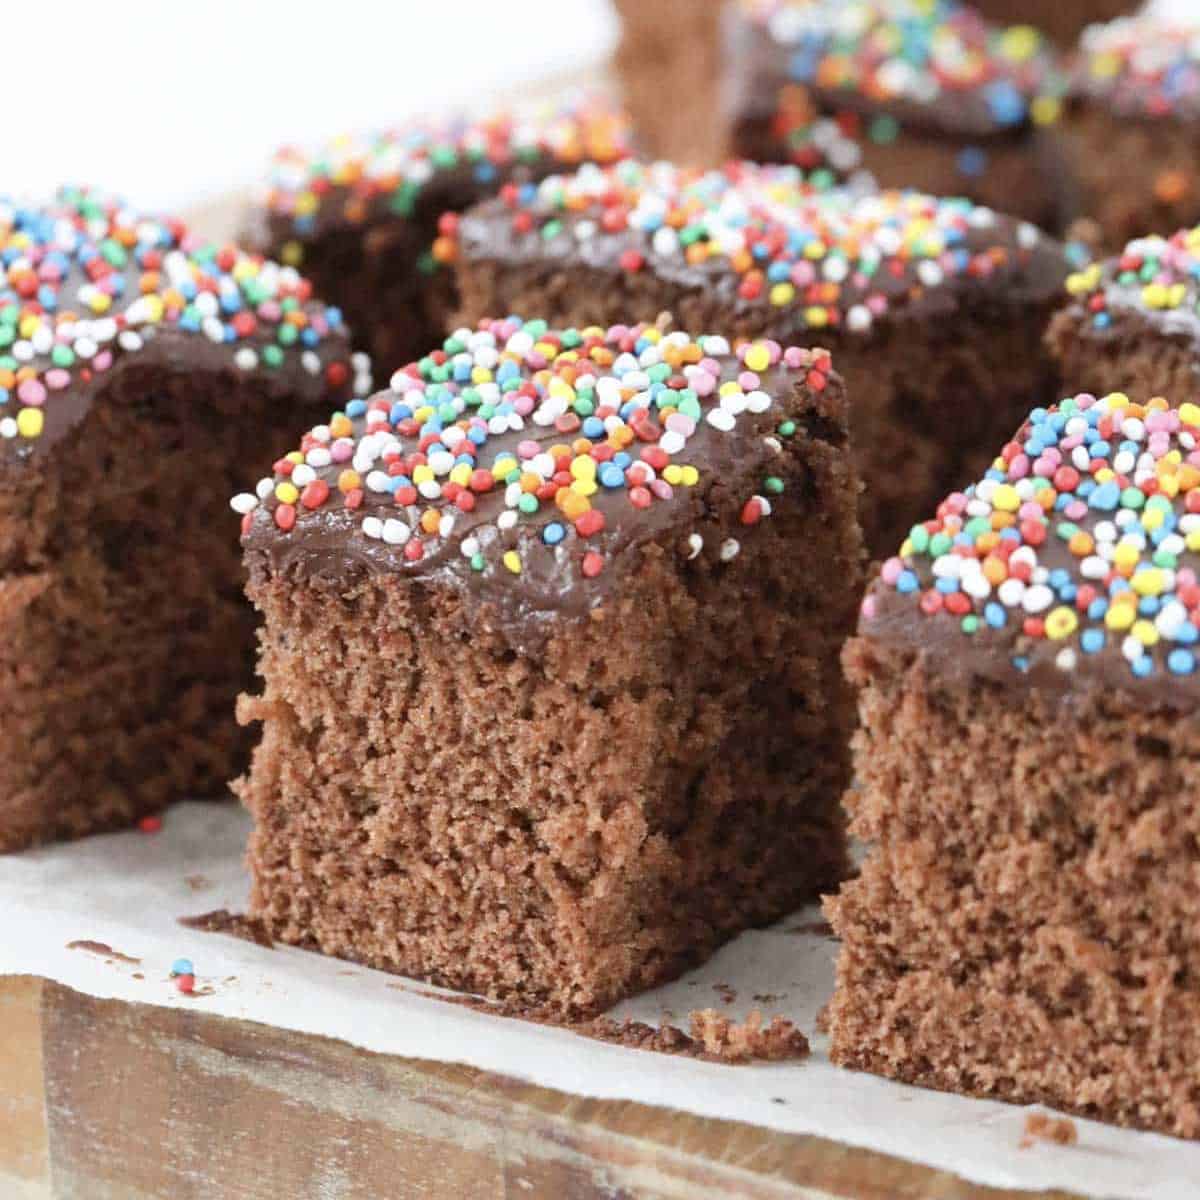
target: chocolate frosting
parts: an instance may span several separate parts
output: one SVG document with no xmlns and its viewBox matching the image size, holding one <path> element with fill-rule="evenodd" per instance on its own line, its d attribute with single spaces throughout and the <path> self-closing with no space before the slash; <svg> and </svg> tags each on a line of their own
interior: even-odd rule
<svg viewBox="0 0 1200 1200">
<path fill-rule="evenodd" d="M 1130 242 L 1119 256 L 1090 265 L 1068 278 L 1067 287 L 1073 299 L 1066 311 L 1080 338 L 1102 344 L 1124 343 L 1144 335 L 1183 343 L 1196 351 L 1200 369 L 1200 231 L 1183 229 L 1168 238 L 1153 235 Z"/>
<path fill-rule="evenodd" d="M 741 164 L 702 174 L 659 164 L 647 166 L 630 161 L 602 170 L 587 166 L 572 176 L 551 177 L 523 204 L 497 198 L 468 211 L 459 223 L 459 254 L 465 261 L 570 268 L 580 266 L 619 279 L 630 267 L 664 281 L 663 308 L 672 304 L 671 290 L 701 291 L 745 326 L 785 342 L 866 336 L 880 324 L 937 321 L 968 307 L 994 302 L 1044 304 L 1059 294 L 1070 269 L 1065 248 L 1032 225 L 964 201 L 891 191 L 865 196 L 844 189 L 812 192 L 796 167 Z M 758 272 L 811 270 L 811 277 L 786 303 L 776 303 L 767 287 L 754 296 L 744 289 L 746 270 L 734 261 L 744 254 Z M 695 240 L 720 250 L 694 262 L 676 236 L 662 243 L 663 214 L 676 214 Z"/>
<path fill-rule="evenodd" d="M 245 241 L 266 253 L 277 254 L 291 242 L 308 243 L 339 229 L 366 227 L 418 217 L 429 223 L 445 212 L 457 212 L 498 191 L 505 183 L 527 183 L 584 161 L 613 162 L 633 152 L 632 134 L 626 115 L 601 94 L 585 94 L 522 112 L 501 112 L 480 120 L 460 115 L 441 120 L 422 120 L 372 133 L 342 136 L 311 154 L 292 146 L 279 149 L 247 220 Z"/>
<path fill-rule="evenodd" d="M 1104 25 L 1092 25 L 1084 33 L 1079 54 L 1070 76 L 1070 95 L 1075 103 L 1101 105 L 1122 120 L 1151 124 L 1166 121 L 1188 123 L 1200 120 L 1200 23 L 1174 23 L 1152 18 L 1124 17 Z"/>
<path fill-rule="evenodd" d="M 816 4 L 784 0 L 751 0 L 728 6 L 724 24 L 727 51 L 731 59 L 726 107 L 733 119 L 768 117 L 779 108 L 781 93 L 787 86 L 804 86 L 818 112 L 892 117 L 908 130 L 934 136 L 973 141 L 1009 138 L 1030 128 L 1032 107 L 1037 98 L 1060 96 L 1065 86 L 1052 49 L 1029 31 L 1006 32 L 988 25 L 972 8 L 947 0 L 920 5 L 909 0 L 817 0 Z"/>
<path fill-rule="evenodd" d="M 1124 398 L 1080 396 L 1048 411 L 1038 409 L 1004 450 L 986 479 L 944 503 L 935 521 L 916 527 L 897 557 L 887 561 L 864 601 L 858 633 L 869 642 L 911 650 L 937 682 L 958 690 L 986 680 L 1019 696 L 1034 690 L 1068 706 L 1083 706 L 1101 692 L 1128 696 L 1139 703 L 1190 712 L 1200 705 L 1200 593 L 1199 512 L 1192 494 L 1200 484 L 1200 408 L 1167 409 L 1165 401 L 1143 406 Z M 982 539 L 1016 546 L 1003 567 Z"/>
<path fill-rule="evenodd" d="M 352 355 L 339 314 L 310 299 L 310 285 L 294 272 L 231 248 L 217 248 L 192 238 L 181 223 L 138 215 L 111 198 L 84 191 L 63 190 L 52 204 L 38 210 L 0 201 L 0 461 L 11 469 L 46 456 L 87 413 L 96 397 L 117 374 L 135 368 L 250 376 L 270 393 L 311 403 L 328 394 L 333 401 L 369 387 L 366 361 Z"/>
<path fill-rule="evenodd" d="M 243 518 L 243 545 L 252 580 L 278 576 L 308 586 L 342 589 L 365 577 L 387 575 L 458 591 L 471 611 L 523 652 L 537 649 L 560 620 L 582 620 L 609 595 L 637 559 L 634 550 L 674 529 L 680 558 L 734 553 L 737 539 L 728 539 L 729 504 L 752 524 L 770 514 L 763 481 L 780 465 L 780 440 L 779 427 L 796 408 L 793 388 L 828 381 L 829 361 L 824 352 L 770 350 L 770 365 L 731 352 L 722 338 L 698 339 L 645 327 L 619 328 L 584 339 L 597 361 L 574 380 L 591 378 L 595 386 L 575 392 L 597 397 L 596 412 L 608 407 L 605 436 L 565 414 L 553 420 L 553 398 L 578 369 L 570 349 L 553 349 L 554 333 L 514 320 L 488 323 L 482 333 L 455 335 L 445 351 L 458 364 L 489 362 L 499 353 L 510 386 L 518 378 L 530 403 L 502 432 L 488 433 L 471 460 L 475 470 L 511 458 L 514 477 L 543 475 L 549 488 L 535 513 L 518 510 L 503 467 L 494 485 L 474 493 L 470 511 L 460 511 L 448 489 L 444 462 L 439 484 L 418 495 L 378 490 L 384 457 L 368 462 L 367 416 L 433 396 L 430 360 L 397 373 L 391 386 L 349 417 L 339 435 L 352 447 L 365 485 L 355 492 L 339 490 L 338 479 L 348 462 L 321 465 L 333 440 L 323 430 L 305 443 L 318 465 L 300 480 L 329 496 L 312 510 L 305 507 L 303 487 L 281 529 L 278 485 L 289 477 L 281 472 L 259 488 L 264 500 Z M 631 459 L 622 482 L 602 481 L 576 517 L 562 508 L 544 456 L 552 446 L 563 447 L 571 465 L 558 464 L 559 488 L 592 460 L 586 450 L 570 450 L 582 431 L 595 446 L 621 445 L 628 434 Z M 681 369 L 662 380 L 647 381 L 646 372 L 660 356 L 677 356 L 689 347 L 688 377 L 701 413 L 690 434 L 663 441 L 676 425 L 671 404 L 686 381 Z M 432 439 L 435 454 L 446 436 L 398 418 L 371 426 L 391 447 L 405 480 L 417 481 L 411 454 Z M 461 404 L 463 388 L 455 385 L 440 398 L 454 410 L 446 415 L 446 429 L 482 431 L 481 420 Z M 385 520 L 405 523 L 402 543 L 371 527 Z M 653 481 L 637 482 L 645 451 L 658 455 Z M 454 524 L 424 533 L 421 515 L 430 511 Z M 691 484 L 665 484 L 684 465 L 696 473 Z M 708 419 L 721 406 L 740 410 L 718 427 Z M 550 525 L 558 526 L 559 541 L 546 538 Z M 749 405 L 717 393 L 722 386 Z"/>
</svg>

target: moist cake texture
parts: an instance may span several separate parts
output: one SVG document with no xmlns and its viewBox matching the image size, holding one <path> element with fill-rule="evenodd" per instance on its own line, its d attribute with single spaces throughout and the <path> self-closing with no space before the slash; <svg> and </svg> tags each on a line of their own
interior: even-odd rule
<svg viewBox="0 0 1200 1200">
<path fill-rule="evenodd" d="M 842 943 L 828 1029 L 835 1062 L 928 1086 L 1026 1103 L 1042 1102 L 1085 1115 L 1187 1137 L 1199 1137 L 1200 940 L 1195 914 L 1200 784 L 1200 673 L 1200 405 L 1114 393 L 1101 399 L 1086 393 L 1034 412 L 977 484 L 944 500 L 933 519 L 916 525 L 869 591 L 844 663 L 860 694 L 861 727 L 854 747 L 858 787 L 847 795 L 853 830 L 869 844 L 862 872 L 826 909 Z"/>
<path fill-rule="evenodd" d="M 1094 241 L 1114 252 L 1133 238 L 1166 233 L 1200 221 L 1200 20 L 1175 25 L 1147 18 L 1126 18 L 1087 29 L 1073 76 L 1061 135 L 1079 190 L 1080 211 L 1095 227 Z"/>
<path fill-rule="evenodd" d="M 456 256 L 464 325 L 496 312 L 543 311 L 562 324 L 611 323 L 629 314 L 650 321 L 665 310 L 684 328 L 718 328 L 734 338 L 768 337 L 785 344 L 826 344 L 847 381 L 858 465 L 868 485 L 861 511 L 866 541 L 873 554 L 891 554 L 911 524 L 953 488 L 987 468 L 990 450 L 1022 420 L 1032 395 L 1054 399 L 1056 377 L 1041 338 L 1071 267 L 1064 248 L 1029 224 L 959 200 L 896 192 L 865 196 L 844 188 L 821 188 L 796 167 L 741 164 L 705 173 L 627 161 L 606 169 L 588 167 L 476 206 L 460 220 Z"/>
<path fill-rule="evenodd" d="M 1142 396 L 1164 396 L 1177 405 L 1193 399 L 1200 385 L 1200 227 L 1181 230 L 1169 237 L 1143 236 L 1129 243 L 1118 257 L 1091 264 L 1067 278 L 1068 302 L 1054 318 L 1047 333 L 1047 344 L 1065 377 L 1098 394 L 1123 389 Z"/>
<path fill-rule="evenodd" d="M 727 7 L 725 19 L 727 117 L 733 154 L 760 162 L 787 162 L 807 153 L 814 120 L 833 117 L 861 146 L 863 166 L 886 187 L 911 187 L 937 195 L 963 195 L 1055 230 L 1062 228 L 1073 213 L 1072 190 L 1049 127 L 1058 117 L 1065 80 L 1052 50 L 1030 26 L 1003 28 L 987 24 L 972 7 L 941 0 L 742 0 Z"/>
<path fill-rule="evenodd" d="M 390 388 L 315 427 L 256 492 L 240 497 L 249 594 L 262 613 L 261 697 L 244 701 L 242 717 L 264 725 L 250 770 L 237 789 L 253 815 L 251 914 L 272 937 L 553 1014 L 582 1016 L 673 975 L 745 926 L 770 920 L 838 883 L 845 865 L 840 809 L 853 707 L 837 659 L 858 607 L 861 556 L 843 388 L 826 352 L 755 340 L 734 351 L 724 339 L 629 325 L 558 330 L 511 318 L 463 331 L 392 377 Z"/>
<path fill-rule="evenodd" d="M 0 652 L 0 696 L 6 713 L 0 769 L 0 851 L 128 823 L 179 796 L 217 794 L 243 765 L 248 739 L 231 722 L 232 705 L 251 674 L 254 620 L 241 594 L 239 557 L 220 516 L 247 441 L 259 441 L 264 429 L 303 428 L 338 399 L 348 399 L 364 366 L 352 361 L 340 316 L 311 301 L 309 284 L 290 269 L 193 238 L 178 221 L 146 217 L 99 193 L 66 189 L 43 209 L 0 200 L 0 599 L 7 634 Z"/>
<path fill-rule="evenodd" d="M 503 183 L 521 184 L 586 161 L 613 162 L 631 152 L 628 120 L 608 99 L 598 94 L 477 119 L 462 117 L 420 121 L 368 134 L 343 136 L 312 152 L 285 146 L 276 155 L 248 223 L 245 240 L 264 253 L 299 268 L 314 281 L 319 295 L 342 308 L 359 347 L 369 353 L 382 378 L 443 338 L 455 300 L 447 264 L 456 213 L 499 190 Z"/>
</svg>

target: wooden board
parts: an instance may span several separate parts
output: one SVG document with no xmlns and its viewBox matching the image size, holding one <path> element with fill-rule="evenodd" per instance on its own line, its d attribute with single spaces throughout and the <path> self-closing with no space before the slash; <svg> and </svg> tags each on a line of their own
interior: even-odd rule
<svg viewBox="0 0 1200 1200">
<path fill-rule="evenodd" d="M 813 1137 L 781 1134 L 632 1103 L 580 1099 L 473 1069 L 366 1053 L 343 1043 L 194 1011 L 98 1000 L 43 979 L 0 977 L 0 1196 L 5 1200 L 345 1200 L 448 1197 L 454 1200 L 866 1200 L 1030 1200 L 1030 1193 L 974 1187 L 950 1175 Z M 1042 1200 L 1072 1200 L 1063 1192 L 1043 1192 Z"/>
</svg>

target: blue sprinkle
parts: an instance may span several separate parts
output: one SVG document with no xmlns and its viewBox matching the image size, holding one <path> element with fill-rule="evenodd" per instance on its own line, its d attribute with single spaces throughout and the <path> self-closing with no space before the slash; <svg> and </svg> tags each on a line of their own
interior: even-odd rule
<svg viewBox="0 0 1200 1200">
<path fill-rule="evenodd" d="M 960 589 L 958 580 L 951 578 L 939 578 L 936 582 L 935 586 L 937 591 L 944 595 L 956 594 Z"/>
<path fill-rule="evenodd" d="M 602 487 L 613 489 L 624 486 L 625 480 L 625 472 L 611 461 L 603 464 L 597 474 Z"/>
<path fill-rule="evenodd" d="M 542 534 L 542 538 L 545 544 L 550 545 L 555 545 L 562 541 L 565 536 L 566 531 L 564 526 L 558 522 L 551 522 L 544 527 Z"/>
<path fill-rule="evenodd" d="M 988 163 L 988 155 L 979 147 L 969 146 L 962 149 L 957 156 L 956 163 L 959 172 L 966 176 L 974 178 L 982 176 L 986 171 Z"/>
<path fill-rule="evenodd" d="M 171 971 L 172 976 L 187 975 L 194 975 L 195 973 L 193 964 L 191 960 L 186 958 L 179 958 L 172 963 Z"/>
<path fill-rule="evenodd" d="M 1192 645 L 1200 641 L 1200 630 L 1189 621 L 1183 621 L 1176 630 L 1172 638 L 1173 641 L 1186 645 Z"/>
<path fill-rule="evenodd" d="M 1153 672 L 1154 668 L 1152 656 L 1144 653 L 1131 664 L 1132 673 L 1137 677 L 1142 678 L 1149 676 Z"/>
<path fill-rule="evenodd" d="M 989 627 L 998 629 L 1004 627 L 1007 621 L 1007 612 L 1002 604 L 995 602 L 990 602 L 985 606 L 984 613 L 985 620 Z"/>
<path fill-rule="evenodd" d="M 1120 499 L 1120 489 L 1115 481 L 1109 480 L 1095 489 L 1088 498 L 1089 508 L 1105 511 L 1114 511 L 1118 506 Z"/>
<path fill-rule="evenodd" d="M 897 591 L 901 594 L 911 594 L 919 589 L 919 581 L 915 573 L 910 570 L 903 570 L 897 579 L 896 584 Z"/>
<path fill-rule="evenodd" d="M 1086 630 L 1081 634 L 1080 641 L 1081 647 L 1085 653 L 1091 654 L 1096 653 L 1103 649 L 1106 640 L 1103 632 L 1099 629 L 1091 628 Z"/>
<path fill-rule="evenodd" d="M 348 417 L 353 418 L 363 415 L 366 411 L 367 407 L 366 401 L 362 399 L 353 399 L 347 403 L 345 412 Z"/>
<path fill-rule="evenodd" d="M 1029 659 L 1025 656 L 1015 656 L 1012 660 L 1012 666 L 1023 673 L 1029 671 Z"/>
</svg>

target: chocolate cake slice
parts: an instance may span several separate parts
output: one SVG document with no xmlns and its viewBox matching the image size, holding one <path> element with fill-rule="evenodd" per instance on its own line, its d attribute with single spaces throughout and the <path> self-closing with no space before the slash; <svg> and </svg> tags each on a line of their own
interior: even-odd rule
<svg viewBox="0 0 1200 1200">
<path fill-rule="evenodd" d="M 963 195 L 1052 229 L 1061 229 L 1073 214 L 1073 199 L 1064 164 L 1048 129 L 1058 115 L 1065 82 L 1052 50 L 1032 27 L 1001 28 L 987 24 L 973 8 L 945 0 L 740 0 L 725 8 L 725 106 L 733 155 L 762 162 L 788 162 L 807 152 L 814 120 L 832 117 L 861 143 L 863 166 L 885 187 L 912 187 L 938 195 Z"/>
<path fill-rule="evenodd" d="M 252 672 L 254 618 L 242 596 L 240 562 L 221 516 L 234 476 L 244 468 L 245 449 L 289 428 L 300 430 L 363 381 L 364 364 L 352 360 L 339 314 L 310 300 L 310 285 L 291 269 L 192 238 L 180 222 L 144 216 L 96 192 L 64 190 L 44 209 L 0 201 L 0 604 L 7 630 L 0 654 L 0 697 L 5 713 L 0 771 L 0 851 L 130 823 L 177 797 L 217 794 L 243 765 L 247 739 L 232 722 L 234 700 Z"/>
<path fill-rule="evenodd" d="M 1184 25 L 1145 19 L 1123 19 L 1090 28 L 1084 36 L 1061 132 L 1080 190 L 1080 211 L 1095 227 L 1090 236 L 1099 245 L 1114 252 L 1131 239 L 1153 233 L 1163 234 L 1200 221 L 1200 19 Z"/>
<path fill-rule="evenodd" d="M 860 595 L 860 550 L 843 387 L 826 353 L 756 340 L 734 352 L 726 341 L 639 325 L 559 330 L 511 318 L 463 331 L 393 376 L 389 389 L 315 427 L 257 491 L 265 499 L 242 520 L 249 594 L 262 613 L 262 697 L 244 701 L 243 719 L 263 722 L 262 740 L 238 791 L 253 815 L 251 912 L 274 938 L 552 1013 L 584 1015 L 673 975 L 746 926 L 772 920 L 837 883 L 845 865 L 839 794 L 847 782 L 847 743 L 853 707 L 837 661 Z"/>
<path fill-rule="evenodd" d="M 1060 365 L 1063 376 L 1098 394 L 1124 389 L 1141 396 L 1163 395 L 1178 405 L 1194 398 L 1200 386 L 1200 231 L 1199 227 L 1177 231 L 1172 237 L 1146 236 L 1129 243 L 1118 257 L 1092 264 L 1067 278 L 1068 302 L 1050 323 L 1047 345 Z"/>
<path fill-rule="evenodd" d="M 853 830 L 870 844 L 861 872 L 826 909 L 842 943 L 829 1025 L 835 1062 L 932 1087 L 1023 1102 L 1043 1102 L 1084 1115 L 1188 1137 L 1200 1137 L 1200 926 L 1195 918 L 1200 818 L 1200 406 L 1114 393 L 1101 399 L 1086 393 L 1034 412 L 977 484 L 944 500 L 933 518 L 916 525 L 869 591 L 844 663 L 860 694 L 861 729 L 854 744 L 858 789 L 847 794 Z"/>
<path fill-rule="evenodd" d="M 631 152 L 628 118 L 610 101 L 598 93 L 476 120 L 465 116 L 424 120 L 370 134 L 343 136 L 311 153 L 289 145 L 278 152 L 248 220 L 245 241 L 265 254 L 299 268 L 314 281 L 320 295 L 342 308 L 360 348 L 369 352 L 382 378 L 444 337 L 455 300 L 447 264 L 456 213 L 509 185 L 515 188 L 585 161 L 612 162 Z"/>
<path fill-rule="evenodd" d="M 650 321 L 666 310 L 684 328 L 719 328 L 731 337 L 768 337 L 785 344 L 828 345 L 848 382 L 858 463 L 867 487 L 861 514 L 867 543 L 873 554 L 891 554 L 909 526 L 950 490 L 987 468 L 990 450 L 1023 419 L 1031 395 L 1054 399 L 1057 381 L 1041 338 L 1070 269 L 1065 249 L 1031 225 L 963 201 L 896 192 L 864 196 L 842 189 L 820 190 L 797 168 L 735 164 L 720 172 L 700 173 L 627 161 L 604 170 L 588 166 L 569 176 L 553 176 L 523 194 L 510 193 L 472 209 L 460 220 L 457 266 L 465 325 L 494 312 L 546 312 L 559 324 L 613 323 L 628 314 Z"/>
</svg>

